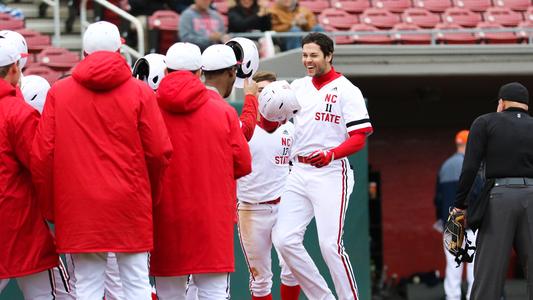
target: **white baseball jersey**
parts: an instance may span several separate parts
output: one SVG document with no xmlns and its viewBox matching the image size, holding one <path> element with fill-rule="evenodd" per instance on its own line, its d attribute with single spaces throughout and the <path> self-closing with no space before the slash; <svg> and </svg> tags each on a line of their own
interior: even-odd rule
<svg viewBox="0 0 533 300">
<path fill-rule="evenodd" d="M 360 90 L 342 75 L 328 83 L 319 90 L 313 85 L 311 77 L 308 76 L 291 82 L 291 86 L 295 92 L 301 108 L 294 116 L 295 131 L 291 155 L 294 156 L 298 155 L 305 156 L 316 150 L 335 148 L 347 139 L 349 132 L 360 131 L 370 133 L 372 129 L 364 99 Z"/>
<path fill-rule="evenodd" d="M 294 126 L 291 122 L 287 122 L 272 133 L 267 132 L 257 125 L 252 138 L 249 142 L 249 145 L 252 157 L 252 173 L 238 180 L 237 199 L 242 202 L 257 203 L 274 200 L 281 196 L 289 171 L 290 147 L 291 149 Z"/>
</svg>

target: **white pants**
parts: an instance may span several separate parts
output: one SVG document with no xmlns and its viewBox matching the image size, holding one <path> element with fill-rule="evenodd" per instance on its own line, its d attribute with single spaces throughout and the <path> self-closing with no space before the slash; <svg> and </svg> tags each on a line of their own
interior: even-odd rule
<svg viewBox="0 0 533 300">
<path fill-rule="evenodd" d="M 92 253 L 70 254 L 71 264 L 69 268 L 73 292 L 76 296 L 76 300 L 85 300 L 102 299 L 104 295 L 118 298 L 105 298 L 108 299 L 128 299 L 151 300 L 151 288 L 148 275 L 148 252 L 140 253 L 115 253 L 118 270 L 108 270 L 108 253 Z M 110 260 L 112 267 L 113 261 L 113 257 Z M 109 293 L 108 287 L 114 292 Z M 118 277 L 120 279 L 117 284 Z"/>
<path fill-rule="evenodd" d="M 202 300 L 223 300 L 230 299 L 230 273 L 207 273 L 205 274 L 192 274 L 191 276 L 197 289 L 197 299 Z M 157 276 L 154 278 L 157 297 L 158 300 L 182 300 L 188 298 L 187 293 L 188 282 L 189 276 L 170 276 L 169 277 Z"/>
<path fill-rule="evenodd" d="M 446 300 L 461 300 L 461 286 L 463 270 L 465 264 L 467 265 L 467 271 L 466 269 L 468 287 L 466 297 L 467 300 L 470 299 L 470 295 L 474 278 L 474 260 L 472 263 L 463 263 L 458 267 L 455 261 L 455 257 L 450 253 L 446 249 L 444 245 L 444 251 L 446 259 L 446 270 L 444 283 L 444 287 L 446 298 Z M 468 238 L 472 245 L 476 245 L 476 236 L 471 229 L 466 230 Z"/>
<path fill-rule="evenodd" d="M 309 223 L 315 218 L 320 249 L 323 257 L 329 269 L 339 299 L 358 299 L 358 291 L 349 258 L 344 249 L 342 237 L 346 211 L 350 195 L 354 186 L 353 171 L 349 168 L 348 160 L 345 158 L 331 162 L 327 167 L 319 168 L 296 162 L 289 176 L 286 187 L 279 204 L 278 219 L 273 232 L 273 238 L 274 244 L 299 283 L 303 291 L 309 299 L 335 299 L 315 264 L 303 246 L 304 234 Z"/>
<path fill-rule="evenodd" d="M 277 219 L 278 208 L 279 204 L 251 204 L 240 202 L 238 205 L 238 229 L 241 245 L 250 273 L 250 290 L 253 296 L 263 297 L 271 294 L 272 282 L 272 272 L 271 267 L 272 261 L 271 257 L 272 241 L 272 231 Z M 279 254 L 278 254 L 281 270 L 281 283 L 292 287 L 299 284 L 288 268 Z"/>
<path fill-rule="evenodd" d="M 55 300 L 57 293 L 54 279 L 54 275 L 52 269 L 21 277 L 15 278 L 20 289 L 21 290 L 25 300 Z M 7 285 L 10 279 L 0 279 L 0 294 Z"/>
</svg>

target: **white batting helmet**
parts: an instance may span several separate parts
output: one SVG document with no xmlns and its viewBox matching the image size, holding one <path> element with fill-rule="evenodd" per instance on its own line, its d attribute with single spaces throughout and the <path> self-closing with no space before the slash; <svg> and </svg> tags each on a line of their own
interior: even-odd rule
<svg viewBox="0 0 533 300">
<path fill-rule="evenodd" d="M 20 51 L 21 57 L 19 61 L 19 65 L 20 69 L 23 69 L 27 61 L 28 53 L 28 49 L 26 41 L 24 37 L 19 33 L 14 31 L 8 30 L 1 30 L 0 33 L 0 38 L 4 38 L 6 39 L 15 46 L 17 51 Z"/>
<path fill-rule="evenodd" d="M 153 54 L 148 54 L 143 57 L 138 59 L 135 63 L 133 69 L 133 76 L 147 83 L 153 90 L 157 90 L 159 85 L 161 81 L 165 75 L 165 71 L 167 67 L 165 61 L 165 56 L 161 54 L 151 53 Z"/>
<path fill-rule="evenodd" d="M 234 86 L 238 88 L 243 88 L 244 84 L 244 80 L 253 76 L 257 71 L 259 67 L 259 55 L 257 47 L 255 43 L 249 39 L 240 37 L 236 37 L 227 42 L 226 45 L 230 46 L 233 50 L 235 54 L 238 63 L 240 64 L 237 70 L 237 77 L 235 81 Z"/>
<path fill-rule="evenodd" d="M 262 90 L 259 96 L 259 110 L 262 116 L 268 120 L 274 122 L 282 122 L 291 118 L 301 108 L 292 89 L 287 81 L 284 80 L 280 81 L 276 81 L 269 84 Z"/>
<path fill-rule="evenodd" d="M 46 79 L 40 76 L 36 75 L 29 75 L 21 78 L 21 90 L 24 98 L 26 102 L 41 113 L 43 109 L 45 102 L 48 90 L 50 89 L 50 85 Z"/>
</svg>

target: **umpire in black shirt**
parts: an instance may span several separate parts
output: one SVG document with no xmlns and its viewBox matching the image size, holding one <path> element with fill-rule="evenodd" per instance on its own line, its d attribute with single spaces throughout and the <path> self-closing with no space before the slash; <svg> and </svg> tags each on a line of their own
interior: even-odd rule
<svg viewBox="0 0 533 300">
<path fill-rule="evenodd" d="M 494 179 L 494 186 L 491 191 L 477 238 L 477 248 L 474 269 L 474 281 L 470 300 L 498 300 L 502 294 L 512 248 L 516 250 L 528 282 L 528 299 L 533 300 L 533 154 L 533 118 L 528 114 L 529 92 L 521 83 L 513 82 L 502 86 L 499 91 L 499 98 L 497 112 L 483 115 L 477 118 L 471 126 L 454 209 L 463 210 L 467 207 L 466 199 L 482 162 L 485 161 L 487 179 Z"/>
</svg>

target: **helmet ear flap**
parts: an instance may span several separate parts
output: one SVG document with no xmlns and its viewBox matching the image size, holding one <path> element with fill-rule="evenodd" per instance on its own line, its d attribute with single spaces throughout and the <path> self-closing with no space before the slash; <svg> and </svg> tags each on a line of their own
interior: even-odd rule
<svg viewBox="0 0 533 300">
<path fill-rule="evenodd" d="M 144 58 L 140 58 L 135 62 L 132 73 L 134 77 L 140 80 L 147 82 L 150 72 L 150 67 L 148 62 L 149 61 Z"/>
</svg>

